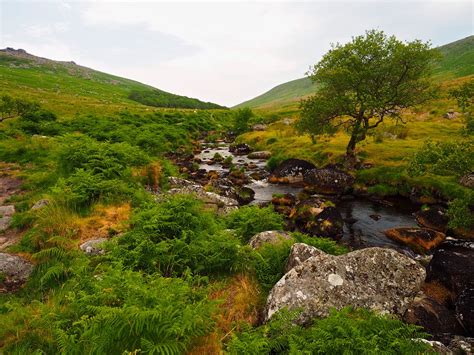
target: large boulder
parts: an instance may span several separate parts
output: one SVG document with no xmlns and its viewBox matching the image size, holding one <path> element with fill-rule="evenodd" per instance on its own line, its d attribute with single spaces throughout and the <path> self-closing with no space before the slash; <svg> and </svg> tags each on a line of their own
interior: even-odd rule
<svg viewBox="0 0 474 355">
<path fill-rule="evenodd" d="M 416 252 L 420 253 L 424 253 L 435 248 L 439 245 L 446 239 L 446 235 L 444 233 L 430 229 L 424 228 L 395 228 L 384 231 L 384 234 L 389 238 L 393 240 L 402 244 L 406 245 Z"/>
<path fill-rule="evenodd" d="M 315 168 L 315 165 L 311 163 L 304 160 L 296 159 L 287 159 L 278 165 L 272 172 L 270 176 L 269 181 L 273 183 L 280 183 L 303 184 L 303 176 L 307 171 Z"/>
<path fill-rule="evenodd" d="M 285 268 L 285 273 L 289 272 L 292 269 L 301 264 L 305 261 L 313 256 L 320 255 L 318 254 L 325 253 L 313 246 L 308 245 L 303 243 L 296 243 L 293 244 L 289 254 Z"/>
<path fill-rule="evenodd" d="M 438 247 L 433 256 L 427 268 L 427 282 L 437 281 L 443 285 L 457 296 L 465 289 L 474 285 L 474 260 L 474 243 L 465 241 L 447 240 Z"/>
<path fill-rule="evenodd" d="M 317 168 L 306 171 L 303 178 L 305 184 L 310 186 L 313 192 L 325 194 L 342 194 L 350 188 L 354 182 L 354 177 L 347 173 L 334 167 L 326 167 L 328 168 L 318 169 Z"/>
<path fill-rule="evenodd" d="M 447 226 L 449 221 L 449 217 L 447 215 L 447 210 L 440 206 L 434 205 L 415 213 L 415 216 L 418 223 L 423 227 L 446 233 L 448 227 Z"/>
<path fill-rule="evenodd" d="M 15 212 L 15 207 L 12 205 L 8 205 L 6 206 L 0 206 L 0 232 L 1 232 L 7 229 L 10 225 L 12 218 L 12 217 Z"/>
<path fill-rule="evenodd" d="M 444 334 L 464 334 L 464 330 L 454 313 L 443 304 L 431 298 L 424 295 L 421 295 L 416 297 L 412 304 L 411 303 L 403 317 L 403 319 L 406 323 L 413 324 L 423 327 L 427 332 L 439 338 Z"/>
<path fill-rule="evenodd" d="M 27 260 L 22 257 L 5 253 L 0 253 L 0 292 L 8 292 L 15 291 L 25 283 L 33 270 L 33 264 Z"/>
<path fill-rule="evenodd" d="M 425 277 L 425 269 L 415 261 L 393 250 L 376 247 L 359 250 L 340 256 L 332 256 L 322 252 L 316 254 L 290 270 L 280 279 L 272 289 L 267 300 L 264 317 L 266 322 L 277 312 L 283 308 L 303 310 L 297 322 L 305 323 L 316 317 L 326 317 L 332 308 L 340 309 L 347 306 L 367 308 L 382 313 L 404 314 L 408 306 L 419 291 Z"/>
<path fill-rule="evenodd" d="M 298 202 L 289 216 L 297 228 L 297 229 L 304 233 L 314 236 L 331 238 L 335 240 L 341 239 L 343 235 L 343 230 L 344 222 L 341 213 L 337 209 L 327 202 L 314 197 Z"/>
<path fill-rule="evenodd" d="M 92 239 L 87 241 L 80 245 L 80 249 L 88 256 L 103 255 L 106 251 L 102 248 L 102 244 L 107 241 L 107 238 L 99 238 L 95 239 Z"/>
<path fill-rule="evenodd" d="M 254 249 L 258 249 L 266 244 L 270 244 L 274 245 L 288 240 L 292 240 L 292 236 L 283 231 L 279 231 L 273 230 L 275 231 L 265 231 L 257 234 L 252 237 L 249 242 L 250 246 Z"/>
</svg>

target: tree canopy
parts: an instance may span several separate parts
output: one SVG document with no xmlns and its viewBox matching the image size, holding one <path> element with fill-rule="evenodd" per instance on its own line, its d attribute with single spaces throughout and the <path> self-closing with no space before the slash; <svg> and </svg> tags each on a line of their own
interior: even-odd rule
<svg viewBox="0 0 474 355">
<path fill-rule="evenodd" d="M 368 130 L 375 128 L 387 118 L 400 119 L 400 111 L 421 103 L 428 99 L 432 94 L 430 77 L 432 66 L 438 54 L 431 47 L 430 43 L 417 40 L 403 43 L 394 36 L 387 36 L 383 31 L 371 30 L 362 35 L 355 37 L 347 44 L 333 44 L 331 50 L 306 74 L 321 87 L 315 95 L 301 102 L 301 118 L 298 123 L 299 130 L 314 136 L 334 133 L 340 128 L 346 128 L 351 134 L 346 153 L 348 157 L 354 158 L 356 144 L 365 139 Z"/>
</svg>

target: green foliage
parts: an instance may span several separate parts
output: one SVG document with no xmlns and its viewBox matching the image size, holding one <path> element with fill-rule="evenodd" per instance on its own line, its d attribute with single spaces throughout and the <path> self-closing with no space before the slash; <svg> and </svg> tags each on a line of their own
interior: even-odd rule
<svg viewBox="0 0 474 355">
<path fill-rule="evenodd" d="M 274 211 L 272 206 L 261 208 L 257 206 L 244 206 L 234 211 L 226 217 L 225 221 L 227 228 L 235 230 L 237 234 L 241 239 L 243 243 L 247 243 L 251 237 L 258 233 L 269 230 L 279 230 L 283 229 L 283 224 L 284 222 L 282 216 Z"/>
<path fill-rule="evenodd" d="M 451 175 L 460 176 L 467 172 L 473 171 L 474 167 L 474 143 L 471 139 L 466 141 L 446 142 L 435 142 L 428 141 L 411 159 L 408 167 L 408 171 L 411 176 L 417 176 L 429 172 L 439 175 Z"/>
<path fill-rule="evenodd" d="M 469 196 L 465 196 L 464 198 L 459 198 L 455 199 L 449 203 L 448 214 L 449 218 L 449 222 L 448 226 L 451 228 L 460 228 L 464 229 L 469 230 L 474 227 L 474 214 L 469 206 L 474 206 L 474 195 Z"/>
<path fill-rule="evenodd" d="M 429 352 L 429 346 L 413 339 L 427 337 L 415 326 L 406 324 L 389 316 L 381 316 L 363 309 L 355 310 L 347 308 L 340 311 L 332 311 L 329 317 L 321 320 L 315 320 L 313 324 L 308 327 L 303 327 L 291 323 L 298 317 L 298 312 L 292 312 L 282 311 L 275 315 L 269 323 L 256 329 L 245 329 L 242 333 L 235 335 L 228 345 L 228 351 L 232 354 L 295 354 L 299 353 L 318 354 L 415 354 Z"/>
<path fill-rule="evenodd" d="M 215 217 L 212 213 L 203 211 L 201 203 L 192 196 L 182 195 L 177 195 L 158 203 L 152 203 L 144 206 L 134 214 L 131 221 L 133 229 L 118 239 L 118 244 L 113 251 L 114 256 L 126 266 L 135 270 L 141 270 L 149 273 L 158 272 L 166 276 L 179 276 L 185 274 L 189 269 L 192 273 L 205 274 L 212 274 L 229 273 L 239 267 L 239 261 L 244 253 L 237 238 L 221 230 Z"/>
<path fill-rule="evenodd" d="M 458 104 L 465 116 L 466 126 L 466 132 L 469 134 L 474 134 L 474 117 L 472 112 L 474 105 L 474 79 L 470 79 L 472 80 L 466 82 L 458 88 L 450 91 L 450 96 L 456 99 Z"/>
<path fill-rule="evenodd" d="M 347 154 L 353 156 L 356 144 L 364 140 L 368 131 L 378 126 L 386 118 L 398 118 L 401 110 L 418 104 L 425 101 L 429 98 L 430 81 L 427 79 L 431 71 L 434 53 L 429 44 L 417 40 L 404 43 L 393 36 L 387 37 L 382 31 L 370 30 L 365 35 L 355 37 L 346 45 L 336 44 L 312 70 L 309 74 L 312 80 L 321 85 L 320 90 L 312 97 L 301 102 L 302 111 L 297 126 L 301 132 L 306 132 L 313 136 L 335 133 L 342 124 L 352 133 L 347 148 Z"/>
<path fill-rule="evenodd" d="M 0 97 L 0 122 L 5 119 L 20 116 L 29 114 L 33 113 L 39 109 L 39 104 L 31 101 L 13 97 L 9 95 L 5 94 Z"/>
<path fill-rule="evenodd" d="M 162 91 L 157 89 L 151 90 L 134 90 L 127 96 L 130 99 L 148 106 L 159 107 L 176 108 L 199 109 L 223 109 L 225 107 L 209 102 L 204 102 L 194 98 L 190 98 L 185 96 L 181 96 Z"/>
<path fill-rule="evenodd" d="M 254 117 L 254 113 L 253 112 L 250 108 L 246 107 L 244 108 L 238 109 L 238 110 L 234 112 L 234 128 L 233 128 L 236 134 L 241 134 L 249 130 L 250 126 L 250 120 Z"/>
</svg>

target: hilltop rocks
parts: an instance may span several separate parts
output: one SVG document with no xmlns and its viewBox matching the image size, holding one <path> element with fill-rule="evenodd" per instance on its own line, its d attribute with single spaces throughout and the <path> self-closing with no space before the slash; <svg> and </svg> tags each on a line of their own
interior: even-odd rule
<svg viewBox="0 0 474 355">
<path fill-rule="evenodd" d="M 271 156 L 272 155 L 270 151 L 256 151 L 258 152 L 253 152 L 248 155 L 248 158 L 251 159 L 269 159 Z"/>
<path fill-rule="evenodd" d="M 15 207 L 12 205 L 8 205 L 6 206 L 0 206 L 0 232 L 1 232 L 7 229 L 10 225 L 12 218 L 12 217 L 15 212 Z"/>
<path fill-rule="evenodd" d="M 104 249 L 100 246 L 103 243 L 107 241 L 107 238 L 98 238 L 96 239 L 91 239 L 80 245 L 80 248 L 85 254 L 90 256 L 101 255 L 105 253 Z"/>
<path fill-rule="evenodd" d="M 0 280 L 0 292 L 9 292 L 17 290 L 20 287 L 26 282 L 33 269 L 33 265 L 28 261 L 22 257 L 5 253 L 0 253 L 0 274 L 2 277 Z"/>
<path fill-rule="evenodd" d="M 303 180 L 305 184 L 311 187 L 312 192 L 326 194 L 342 194 L 350 188 L 354 182 L 354 178 L 349 174 L 343 171 L 333 167 L 326 167 L 328 168 L 318 169 L 317 168 L 309 170 L 304 173 Z"/>
<path fill-rule="evenodd" d="M 341 213 L 334 207 L 326 204 L 326 202 L 314 197 L 299 202 L 291 212 L 290 217 L 298 229 L 302 232 L 315 236 L 331 238 L 337 240 L 341 239 L 343 235 L 343 228 L 344 222 Z"/>
<path fill-rule="evenodd" d="M 431 229 L 421 228 L 395 228 L 393 229 L 389 229 L 384 232 L 387 237 L 402 244 L 409 246 L 413 251 L 423 253 L 430 250 L 434 249 L 446 239 L 446 234 Z"/>
<path fill-rule="evenodd" d="M 445 209 L 439 206 L 434 205 L 427 208 L 416 213 L 415 216 L 417 221 L 421 226 L 441 232 L 446 233 L 449 220 Z"/>
<path fill-rule="evenodd" d="M 314 164 L 303 160 L 297 159 L 288 159 L 280 163 L 272 172 L 269 181 L 273 183 L 280 183 L 303 184 L 303 176 L 306 171 L 310 170 L 315 168 Z"/>
<path fill-rule="evenodd" d="M 268 296 L 265 313 L 265 321 L 269 320 L 276 312 L 285 307 L 290 309 L 302 308 L 302 313 L 297 322 L 305 323 L 316 317 L 324 317 L 328 315 L 331 308 L 341 309 L 346 306 L 363 307 L 383 313 L 403 314 L 412 300 L 419 291 L 425 276 L 424 268 L 413 260 L 391 249 L 375 248 L 369 248 L 338 256 L 332 256 L 321 252 L 307 259 L 286 273 L 273 288 Z"/>
<path fill-rule="evenodd" d="M 249 242 L 250 246 L 254 249 L 258 249 L 266 244 L 272 244 L 274 245 L 286 240 L 292 240 L 292 237 L 288 233 L 281 231 L 265 231 L 255 235 L 251 238 Z"/>
</svg>

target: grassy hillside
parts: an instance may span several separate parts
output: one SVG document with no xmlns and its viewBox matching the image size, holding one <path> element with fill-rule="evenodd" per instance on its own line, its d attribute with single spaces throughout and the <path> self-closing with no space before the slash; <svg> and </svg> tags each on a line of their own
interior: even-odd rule
<svg viewBox="0 0 474 355">
<path fill-rule="evenodd" d="M 301 78 L 277 86 L 267 92 L 252 99 L 235 106 L 236 108 L 243 107 L 248 107 L 260 109 L 269 109 L 281 111 L 294 111 L 299 100 L 303 97 L 309 95 L 315 91 L 316 87 L 308 78 Z M 442 59 L 435 71 L 435 74 L 442 79 L 453 79 L 474 74 L 474 35 L 469 37 L 438 47 L 442 55 Z"/>
<path fill-rule="evenodd" d="M 70 62 L 55 61 L 34 56 L 22 50 L 5 49 L 0 51 L 0 93 L 7 93 L 13 96 L 26 98 L 40 102 L 42 106 L 61 115 L 73 116 L 78 113 L 110 113 L 126 109 L 136 112 L 141 112 L 153 110 L 148 106 L 154 106 L 186 108 L 216 108 L 217 105 L 205 103 L 201 101 L 168 93 L 138 82 L 93 70 Z M 142 97 L 156 96 L 159 91 L 161 100 L 147 101 L 130 99 L 130 94 L 140 92 Z M 165 98 L 167 103 L 162 104 Z"/>
</svg>

